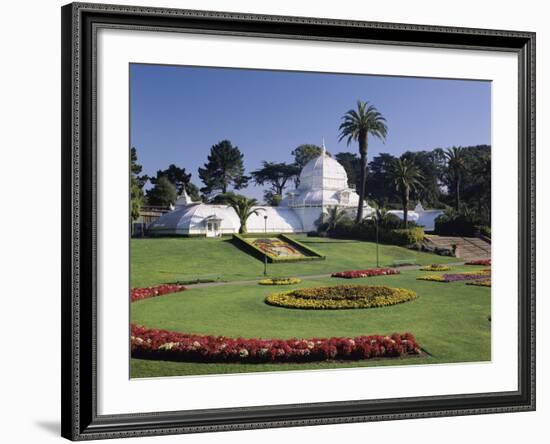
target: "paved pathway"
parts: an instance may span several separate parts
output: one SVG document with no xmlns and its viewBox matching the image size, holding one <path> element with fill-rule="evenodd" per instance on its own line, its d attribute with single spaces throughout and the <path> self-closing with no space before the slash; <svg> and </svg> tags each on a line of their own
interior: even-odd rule
<svg viewBox="0 0 550 444">
<path fill-rule="evenodd" d="M 185 285 L 186 289 L 203 288 L 214 287 L 226 285 L 239 285 L 256 283 L 265 278 L 246 280 L 229 281 L 211 282 Z M 331 273 L 327 274 L 310 275 L 298 276 L 292 276 L 299 278 L 303 280 L 316 279 L 331 277 Z M 404 270 L 417 269 L 427 265 L 425 264 L 423 265 L 409 265 L 398 267 L 395 267 L 400 270 Z M 465 261 L 460 261 L 462 262 L 446 263 L 445 265 L 453 266 L 464 265 Z"/>
</svg>

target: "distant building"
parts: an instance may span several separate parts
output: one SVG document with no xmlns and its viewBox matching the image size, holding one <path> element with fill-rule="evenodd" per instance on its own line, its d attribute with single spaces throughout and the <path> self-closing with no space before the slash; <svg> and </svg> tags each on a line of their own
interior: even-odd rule
<svg viewBox="0 0 550 444">
<path fill-rule="evenodd" d="M 311 160 L 305 165 L 300 174 L 298 188 L 287 195 L 277 207 L 263 205 L 255 207 L 262 210 L 256 215 L 251 215 L 246 223 L 248 233 L 298 233 L 316 230 L 315 222 L 332 207 L 337 207 L 349 213 L 351 217 L 355 216 L 359 201 L 359 197 L 355 190 L 349 187 L 347 174 L 343 166 L 327 154 L 324 145 L 320 156 Z M 233 209 L 226 205 L 207 204 L 199 202 L 193 202 L 185 191 L 175 203 L 175 208 L 152 222 L 148 227 L 148 235 L 197 235 L 209 237 L 217 237 L 238 232 L 240 227 L 239 219 Z M 443 211 L 439 210 L 425 211 L 419 203 L 414 211 L 408 212 L 408 219 L 433 230 L 434 220 Z M 369 216 L 374 210 L 365 202 L 364 210 L 365 218 Z M 402 219 L 402 211 L 389 211 Z"/>
</svg>

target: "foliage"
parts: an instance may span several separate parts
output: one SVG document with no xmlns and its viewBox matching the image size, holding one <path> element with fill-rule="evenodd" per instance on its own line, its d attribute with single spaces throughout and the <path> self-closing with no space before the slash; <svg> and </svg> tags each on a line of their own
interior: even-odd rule
<svg viewBox="0 0 550 444">
<path fill-rule="evenodd" d="M 437 148 L 431 151 L 407 151 L 401 157 L 409 160 L 420 170 L 420 180 L 421 186 L 411 189 L 411 199 L 413 202 L 420 201 L 427 207 L 434 208 L 441 208 L 441 178 L 446 169 L 444 152 L 442 148 Z"/>
<path fill-rule="evenodd" d="M 424 238 L 424 231 L 422 227 L 415 226 L 411 226 L 407 229 L 388 229 L 381 225 L 379 225 L 378 241 L 382 243 L 404 246 L 420 245 Z M 358 224 L 346 221 L 339 223 L 331 233 L 332 237 L 354 239 L 376 241 L 376 225 L 374 221 L 367 219 Z M 388 218 L 390 222 L 393 218 Z"/>
<path fill-rule="evenodd" d="M 130 212 L 132 221 L 136 220 L 139 216 L 141 207 L 144 202 L 144 196 L 143 187 L 148 179 L 146 175 L 142 176 L 138 176 L 142 171 L 142 166 L 137 163 L 137 152 L 134 146 L 130 151 L 130 204 L 131 208 Z"/>
<path fill-rule="evenodd" d="M 452 191 L 454 194 L 455 210 L 459 212 L 460 206 L 460 189 L 464 171 L 466 167 L 464 148 L 454 146 L 444 151 L 444 154 L 447 161 L 447 165 L 448 169 L 447 173 L 451 186 Z"/>
<path fill-rule="evenodd" d="M 219 196 L 218 199 L 234 209 L 240 222 L 239 234 L 243 234 L 247 232 L 247 226 L 246 226 L 248 218 L 253 214 L 258 215 L 264 209 L 258 208 L 254 208 L 257 204 L 257 199 L 250 199 L 245 196 L 233 193 L 232 191 Z"/>
<path fill-rule="evenodd" d="M 455 211 L 461 211 L 463 207 L 467 207 L 475 213 L 480 225 L 490 225 L 491 215 L 491 147 L 487 145 L 479 145 L 466 147 L 454 147 L 447 151 L 447 168 L 441 179 L 444 186 L 448 189 L 448 193 L 443 200 L 454 207 Z"/>
<path fill-rule="evenodd" d="M 204 168 L 199 168 L 199 176 L 205 185 L 201 190 L 206 196 L 210 196 L 215 192 L 227 193 L 229 186 L 233 186 L 234 190 L 238 190 L 246 187 L 250 178 L 244 174 L 243 155 L 237 146 L 233 146 L 229 140 L 224 140 L 212 146 L 208 158 L 208 162 L 204 164 Z"/>
<path fill-rule="evenodd" d="M 159 178 L 163 176 L 167 178 L 175 187 L 178 195 L 182 194 L 184 189 L 194 202 L 200 200 L 199 191 L 198 187 L 191 182 L 192 173 L 186 173 L 185 168 L 181 168 L 171 163 L 166 170 L 158 170 L 155 177 L 151 177 L 150 180 L 153 185 L 157 183 Z"/>
<path fill-rule="evenodd" d="M 282 162 L 279 163 L 275 162 L 270 162 L 264 161 L 261 168 L 251 173 L 252 177 L 257 185 L 269 184 L 271 187 L 270 191 L 281 199 L 283 192 L 288 180 L 299 175 L 301 169 L 295 164 L 289 164 Z"/>
<path fill-rule="evenodd" d="M 393 288 L 385 286 L 368 286 L 362 285 L 350 286 L 338 285 L 340 286 L 322 287 L 316 287 L 293 290 L 288 292 L 272 294 L 266 298 L 266 303 L 277 306 L 289 308 L 308 309 L 347 309 L 384 307 L 410 301 L 416 299 L 417 295 L 414 291 L 403 288 Z"/>
<path fill-rule="evenodd" d="M 181 333 L 163 330 L 151 329 L 131 324 L 131 353 L 133 357 L 163 360 L 206 362 L 249 362 L 253 363 L 270 362 L 303 362 L 337 360 L 353 360 L 378 358 L 401 357 L 420 353 L 420 347 L 413 335 L 409 333 L 401 334 L 395 333 L 390 336 L 373 335 L 348 338 L 276 339 L 258 339 L 232 338 Z"/>
<path fill-rule="evenodd" d="M 261 285 L 292 285 L 296 284 L 301 283 L 301 279 L 297 278 L 289 277 L 291 278 L 277 277 L 273 277 L 275 278 L 271 278 L 260 280 L 259 283 Z"/>
<path fill-rule="evenodd" d="M 160 176 L 156 182 L 155 186 L 147 191 L 147 200 L 150 205 L 153 205 L 167 207 L 171 204 L 174 204 L 177 199 L 177 193 L 176 188 L 169 179 L 165 176 Z"/>
<path fill-rule="evenodd" d="M 282 196 L 273 192 L 273 191 L 269 190 L 265 190 L 264 193 L 264 201 L 266 205 L 273 206 L 275 207 L 280 205 L 282 200 Z"/>
<path fill-rule="evenodd" d="M 390 176 L 401 199 L 403 214 L 403 219 L 404 227 L 408 229 L 408 208 L 410 195 L 411 191 L 421 187 L 422 176 L 419 168 L 415 164 L 413 160 L 408 157 L 403 156 L 400 158 L 395 160 L 393 166 L 390 171 Z"/>
<path fill-rule="evenodd" d="M 328 213 L 322 213 L 321 215 L 315 222 L 318 232 L 331 232 L 335 229 L 337 225 L 345 221 L 351 221 L 346 211 L 336 206 L 332 206 L 327 208 Z"/>
<path fill-rule="evenodd" d="M 300 171 L 309 161 L 320 156 L 322 152 L 322 147 L 312 144 L 301 144 L 290 153 L 294 156 L 294 162 L 297 166 Z M 331 155 L 327 151 L 327 155 Z"/>
<path fill-rule="evenodd" d="M 359 203 L 356 218 L 356 222 L 363 220 L 363 211 L 365 195 L 366 174 L 368 151 L 368 134 L 385 141 L 387 133 L 386 119 L 379 113 L 375 107 L 367 102 L 363 102 L 359 100 L 357 103 L 357 109 L 351 109 L 342 116 L 342 122 L 339 127 L 339 141 L 346 139 L 347 146 L 353 141 L 357 141 L 359 146 L 360 162 L 360 170 Z"/>
<path fill-rule="evenodd" d="M 343 166 L 346 172 L 348 180 L 348 186 L 357 190 L 359 190 L 360 186 L 361 170 L 360 158 L 355 153 L 345 152 L 340 152 L 335 155 L 335 159 Z"/>
<path fill-rule="evenodd" d="M 479 224 L 480 220 L 474 212 L 466 207 L 462 207 L 462 209 L 458 212 L 453 209 L 448 209 L 442 214 L 435 219 L 435 233 L 440 235 L 457 236 L 474 236 L 479 230 Z"/>
<path fill-rule="evenodd" d="M 344 278 L 348 279 L 369 277 L 376 276 L 395 275 L 400 274 L 400 271 L 394 268 L 370 268 L 372 269 L 346 271 L 333 273 L 331 276 L 333 277 Z"/>
</svg>

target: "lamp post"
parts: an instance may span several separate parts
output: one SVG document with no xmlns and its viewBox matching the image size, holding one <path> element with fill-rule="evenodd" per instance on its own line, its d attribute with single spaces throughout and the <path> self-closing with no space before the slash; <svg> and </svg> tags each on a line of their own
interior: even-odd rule
<svg viewBox="0 0 550 444">
<path fill-rule="evenodd" d="M 378 269 L 379 267 L 379 217 L 378 210 L 374 210 L 377 212 L 375 219 L 376 227 L 376 265 Z"/>
<path fill-rule="evenodd" d="M 264 276 L 268 275 L 267 274 L 267 253 L 264 252 Z M 267 222 L 268 216 L 266 215 L 268 214 L 264 215 L 264 234 L 266 237 L 267 239 Z"/>
</svg>

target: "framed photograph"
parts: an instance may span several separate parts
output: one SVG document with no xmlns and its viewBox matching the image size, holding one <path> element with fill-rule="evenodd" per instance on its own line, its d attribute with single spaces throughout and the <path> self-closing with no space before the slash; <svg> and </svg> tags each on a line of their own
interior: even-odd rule
<svg viewBox="0 0 550 444">
<path fill-rule="evenodd" d="M 75 3 L 62 7 L 62 436 L 79 440 L 535 410 L 535 34 L 526 32 Z"/>
</svg>

